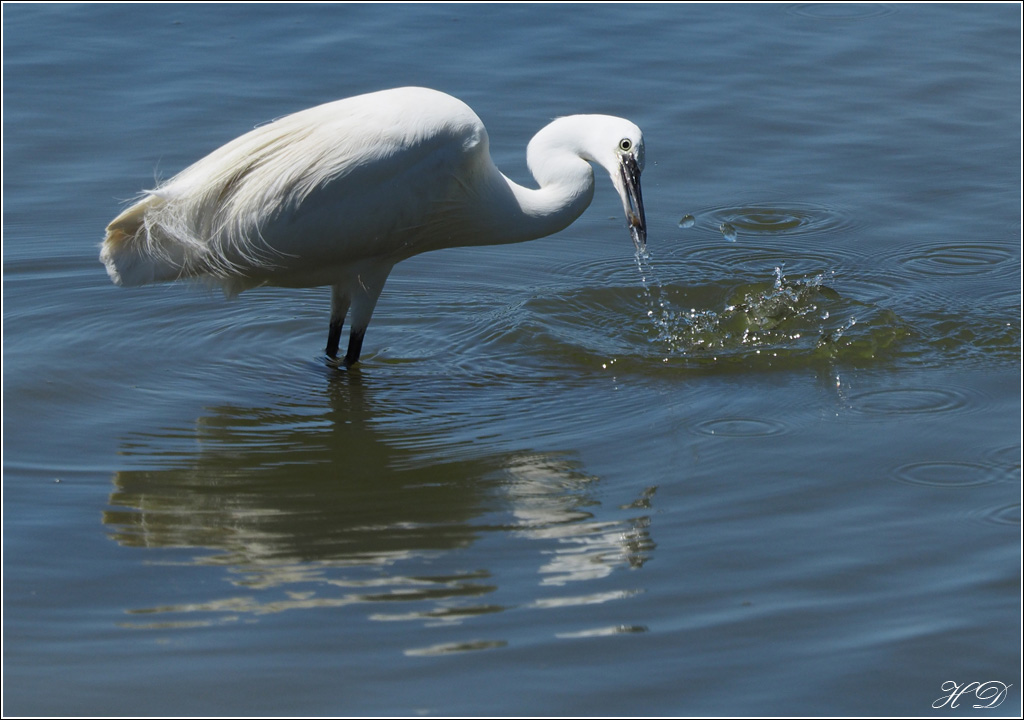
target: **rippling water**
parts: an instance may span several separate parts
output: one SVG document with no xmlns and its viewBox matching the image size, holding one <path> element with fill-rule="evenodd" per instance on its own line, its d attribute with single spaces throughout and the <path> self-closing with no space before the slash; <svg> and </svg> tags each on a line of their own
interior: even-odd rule
<svg viewBox="0 0 1024 720">
<path fill-rule="evenodd" d="M 1014 715 L 1020 711 L 1021 223 L 1020 216 L 1020 7 L 804 4 L 740 6 L 4 6 L 4 713 L 19 714 L 927 715 L 949 682 L 1011 684 L 997 709 L 964 694 L 958 713 Z M 359 367 L 344 373 L 321 362 L 330 292 L 258 288 L 231 302 L 197 287 L 114 288 L 96 258 L 102 229 L 130 197 L 260 122 L 337 97 L 408 83 L 440 88 L 466 100 L 487 123 L 497 165 L 525 183 L 524 145 L 550 117 L 583 111 L 624 115 L 645 129 L 649 254 L 635 258 L 618 200 L 602 176 L 589 212 L 563 233 L 524 245 L 439 251 L 398 265 L 378 305 Z"/>
</svg>

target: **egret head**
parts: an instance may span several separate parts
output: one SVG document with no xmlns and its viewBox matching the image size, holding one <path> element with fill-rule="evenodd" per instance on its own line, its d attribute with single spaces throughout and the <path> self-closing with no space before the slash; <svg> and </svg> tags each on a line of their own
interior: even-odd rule
<svg viewBox="0 0 1024 720">
<path fill-rule="evenodd" d="M 646 226 L 640 181 L 640 176 L 644 167 L 645 152 L 643 134 L 637 126 L 628 120 L 608 115 L 574 115 L 556 119 L 534 136 L 527 149 L 527 159 L 531 172 L 542 187 L 555 186 L 569 187 L 569 195 L 586 196 L 586 202 L 582 205 L 577 204 L 575 213 L 562 227 L 575 219 L 590 200 L 593 190 L 593 169 L 589 166 L 582 167 L 566 158 L 568 154 L 602 167 L 608 172 L 612 182 L 621 199 L 631 236 L 638 251 L 642 251 L 646 244 Z"/>
<path fill-rule="evenodd" d="M 632 238 L 639 252 L 646 246 L 646 226 L 640 180 L 640 176 L 644 166 L 644 144 L 640 129 L 633 126 L 635 133 L 624 135 L 618 142 L 616 151 L 618 158 L 618 174 L 611 172 L 612 180 L 621 198 Z"/>
<path fill-rule="evenodd" d="M 642 251 L 646 244 L 646 225 L 640 180 L 645 160 L 645 151 L 642 131 L 630 121 L 612 116 L 592 115 L 587 117 L 590 128 L 587 139 L 587 154 L 583 156 L 597 163 L 607 170 L 616 189 L 620 196 L 631 235 L 638 251 Z"/>
</svg>

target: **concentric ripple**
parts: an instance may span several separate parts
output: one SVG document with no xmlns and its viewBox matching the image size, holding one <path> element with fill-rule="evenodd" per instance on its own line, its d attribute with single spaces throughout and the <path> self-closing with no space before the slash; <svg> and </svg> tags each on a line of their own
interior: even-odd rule
<svg viewBox="0 0 1024 720">
<path fill-rule="evenodd" d="M 803 3 L 791 7 L 788 11 L 792 14 L 815 19 L 830 20 L 856 20 L 880 17 L 896 12 L 894 8 L 881 4 L 858 4 L 836 3 Z"/>
<path fill-rule="evenodd" d="M 678 237 L 686 238 L 685 261 L 694 269 L 727 267 L 734 270 L 759 271 L 774 265 L 786 265 L 790 271 L 807 272 L 837 269 L 849 261 L 848 250 L 822 251 L 837 246 L 826 242 L 833 236 L 850 231 L 859 225 L 849 214 L 829 207 L 809 203 L 787 202 L 783 203 L 757 203 L 707 208 L 685 216 L 687 222 L 679 224 Z"/>
<path fill-rule="evenodd" d="M 685 256 L 688 271 L 705 276 L 711 272 L 721 273 L 725 269 L 734 274 L 739 272 L 751 275 L 762 273 L 768 268 L 785 265 L 788 272 L 807 273 L 818 273 L 838 267 L 841 263 L 841 257 L 803 248 L 798 251 L 792 246 L 788 246 L 783 243 L 774 243 L 770 246 L 751 247 L 741 236 L 737 242 L 725 242 L 719 239 L 711 241 L 698 241 L 687 245 Z"/>
<path fill-rule="evenodd" d="M 758 418 L 736 417 L 722 417 L 698 423 L 694 428 L 696 432 L 709 436 L 739 438 L 764 437 L 781 434 L 786 431 L 786 426 L 776 421 Z"/>
<path fill-rule="evenodd" d="M 873 414 L 888 418 L 895 415 L 941 413 L 962 410 L 970 406 L 969 398 L 961 391 L 951 388 L 920 388 L 893 388 L 869 391 L 850 396 L 849 401 L 853 410 L 868 414 Z"/>
<path fill-rule="evenodd" d="M 1010 248 L 1005 245 L 980 243 L 959 243 L 955 245 L 929 245 L 907 251 L 900 259 L 906 270 L 925 276 L 976 275 L 994 272 L 1012 265 L 1014 269 L 1019 268 L 1019 256 Z"/>
<path fill-rule="evenodd" d="M 1021 447 L 1018 443 L 994 449 L 987 454 L 987 459 L 999 466 L 1005 468 L 1008 473 L 1013 473 L 1015 477 L 1019 480 L 1021 469 Z"/>
<path fill-rule="evenodd" d="M 960 462 L 926 461 L 907 464 L 897 468 L 894 472 L 895 479 L 910 484 L 944 488 L 959 488 L 990 484 L 997 481 L 997 476 L 992 467 L 981 463 Z"/>
<path fill-rule="evenodd" d="M 719 229 L 724 223 L 735 228 L 738 238 L 745 236 L 831 234 L 857 227 L 855 223 L 844 213 L 825 206 L 808 203 L 787 202 L 783 204 L 766 203 L 708 208 L 692 213 L 693 223 L 687 226 L 702 229 Z"/>
<path fill-rule="evenodd" d="M 1020 527 L 1021 523 L 1021 503 L 1014 503 L 997 507 L 983 509 L 974 515 L 983 521 L 989 524 Z"/>
</svg>

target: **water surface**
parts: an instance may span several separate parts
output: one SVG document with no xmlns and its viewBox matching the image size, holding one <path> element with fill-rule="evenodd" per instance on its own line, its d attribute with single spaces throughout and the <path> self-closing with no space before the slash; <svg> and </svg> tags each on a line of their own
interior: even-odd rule
<svg viewBox="0 0 1024 720">
<path fill-rule="evenodd" d="M 965 694 L 954 712 L 983 715 L 1020 713 L 1021 222 L 1020 11 L 1016 5 L 798 5 L 733 6 L 221 6 L 21 5 L 4 7 L 4 240 L 3 244 L 4 714 L 930 715 L 947 681 L 1012 684 L 998 709 Z M 130 197 L 261 122 L 325 101 L 402 84 L 431 86 L 465 99 L 488 125 L 495 162 L 516 181 L 528 182 L 524 145 L 550 117 L 586 111 L 622 115 L 644 128 L 650 257 L 637 260 L 611 184 L 601 176 L 590 211 L 559 235 L 517 246 L 446 250 L 400 263 L 382 295 L 357 369 L 340 373 L 321 362 L 330 292 L 258 288 L 232 302 L 195 287 L 114 288 L 96 258 L 103 228 Z"/>
</svg>

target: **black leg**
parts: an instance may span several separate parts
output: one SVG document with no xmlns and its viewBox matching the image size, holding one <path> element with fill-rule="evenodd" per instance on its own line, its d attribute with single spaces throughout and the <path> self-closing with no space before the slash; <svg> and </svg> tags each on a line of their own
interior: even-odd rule
<svg viewBox="0 0 1024 720">
<path fill-rule="evenodd" d="M 344 361 L 345 367 L 350 367 L 358 361 L 365 332 L 365 328 L 358 330 L 353 328 L 350 332 L 349 345 Z"/>
<path fill-rule="evenodd" d="M 327 356 L 332 359 L 337 358 L 343 326 L 350 304 L 350 299 L 342 285 L 334 285 L 332 289 L 331 310 L 328 341 L 325 351 Z"/>
<path fill-rule="evenodd" d="M 335 323 L 333 320 L 329 327 L 329 334 L 325 352 L 328 357 L 332 358 L 336 358 L 338 353 L 341 335 L 342 331 L 343 321 Z"/>
</svg>

